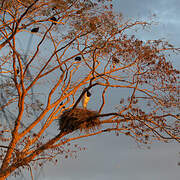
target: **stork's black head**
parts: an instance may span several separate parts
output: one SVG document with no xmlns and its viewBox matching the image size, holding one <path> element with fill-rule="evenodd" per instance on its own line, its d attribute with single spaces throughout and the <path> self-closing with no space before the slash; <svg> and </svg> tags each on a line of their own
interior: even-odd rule
<svg viewBox="0 0 180 180">
<path fill-rule="evenodd" d="M 91 94 L 88 90 L 87 92 L 87 97 L 90 97 L 91 95 Z"/>
</svg>

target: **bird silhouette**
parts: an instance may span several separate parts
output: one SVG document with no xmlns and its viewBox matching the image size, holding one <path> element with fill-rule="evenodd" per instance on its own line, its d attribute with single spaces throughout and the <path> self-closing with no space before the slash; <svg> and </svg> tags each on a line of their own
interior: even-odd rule
<svg viewBox="0 0 180 180">
<path fill-rule="evenodd" d="M 75 61 L 81 61 L 81 57 L 80 56 L 76 56 L 78 57 L 75 57 Z"/>
<path fill-rule="evenodd" d="M 51 19 L 50 17 L 50 20 L 55 21 L 57 21 L 56 17 L 52 17 Z"/>
<path fill-rule="evenodd" d="M 31 29 L 31 32 L 35 33 L 39 31 L 39 27 L 38 27 Z"/>
</svg>

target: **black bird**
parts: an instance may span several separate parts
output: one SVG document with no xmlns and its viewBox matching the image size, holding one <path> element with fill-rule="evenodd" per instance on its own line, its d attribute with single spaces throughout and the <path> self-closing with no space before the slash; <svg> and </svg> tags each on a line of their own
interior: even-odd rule
<svg viewBox="0 0 180 180">
<path fill-rule="evenodd" d="M 31 29 L 31 32 L 35 33 L 39 31 L 39 27 Z"/>
<path fill-rule="evenodd" d="M 80 56 L 76 56 L 78 57 L 75 57 L 75 61 L 81 61 L 81 57 Z"/>
<path fill-rule="evenodd" d="M 56 17 L 52 17 L 51 19 L 50 17 L 50 20 L 55 21 L 57 21 Z"/>
</svg>

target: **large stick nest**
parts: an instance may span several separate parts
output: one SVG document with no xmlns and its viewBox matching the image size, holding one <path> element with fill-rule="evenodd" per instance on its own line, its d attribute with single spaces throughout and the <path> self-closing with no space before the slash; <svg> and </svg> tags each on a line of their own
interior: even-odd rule
<svg viewBox="0 0 180 180">
<path fill-rule="evenodd" d="M 77 130 L 88 132 L 92 130 L 94 131 L 100 127 L 100 121 L 98 117 L 99 113 L 98 112 L 85 109 L 79 108 L 75 108 L 63 112 L 59 119 L 59 128 L 61 131 L 70 132 Z"/>
</svg>

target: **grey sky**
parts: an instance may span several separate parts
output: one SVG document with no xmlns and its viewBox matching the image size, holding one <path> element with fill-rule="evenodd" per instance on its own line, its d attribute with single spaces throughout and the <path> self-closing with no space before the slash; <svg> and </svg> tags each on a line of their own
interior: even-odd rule
<svg viewBox="0 0 180 180">
<path fill-rule="evenodd" d="M 152 144 L 150 150 L 138 148 L 135 142 L 128 137 L 122 136 L 117 137 L 114 135 L 107 134 L 109 135 L 102 135 L 86 139 L 83 140 L 82 146 L 84 146 L 88 149 L 84 152 L 80 152 L 77 159 L 70 159 L 66 160 L 62 159 L 61 163 L 55 167 L 50 167 L 50 164 L 44 171 L 44 175 L 42 179 L 49 180 L 59 180 L 57 179 L 66 180 L 115 180 L 119 179 L 124 180 L 176 180 L 180 180 L 180 166 L 177 166 L 177 162 L 180 161 L 180 156 L 177 155 L 180 150 L 179 144 Z M 156 14 L 156 21 L 160 23 L 153 27 L 151 32 L 145 35 L 150 39 L 165 38 L 180 48 L 180 38 L 180 13 L 179 9 L 180 5 L 180 1 L 178 0 L 114 0 L 115 7 L 118 11 L 123 13 L 124 17 L 144 19 L 149 20 L 152 14 Z M 178 56 L 177 61 L 180 56 Z"/>
<path fill-rule="evenodd" d="M 180 6 L 180 1 L 178 0 L 170 0 L 172 1 L 166 0 L 114 0 L 115 6 L 116 7 L 118 11 L 123 13 L 124 17 L 144 19 L 149 20 L 152 14 L 156 14 L 156 18 L 155 20 L 160 23 L 156 26 L 153 26 L 153 30 L 152 34 L 155 38 L 162 37 L 163 37 L 177 45 L 180 44 L 180 41 L 176 38 L 180 36 L 180 30 L 179 32 L 180 24 L 179 18 L 180 14 L 179 8 Z M 154 30 L 155 27 L 155 32 Z"/>
<path fill-rule="evenodd" d="M 129 138 L 124 136 L 117 137 L 114 135 L 101 135 L 101 136 L 85 139 L 82 145 L 88 148 L 85 152 L 80 152 L 77 159 L 62 160 L 61 164 L 55 168 L 50 166 L 44 177 L 47 180 L 51 179 L 56 180 L 56 179 L 69 180 L 110 180 L 108 179 L 115 180 L 119 179 L 124 180 L 170 180 L 180 180 L 180 167 L 176 165 L 180 158 L 178 155 L 180 148 L 179 144 L 152 144 L 150 150 L 138 148 L 135 142 Z M 160 23 L 153 27 L 151 32 L 146 35 L 149 39 L 164 38 L 179 47 L 180 47 L 180 40 L 176 37 L 180 37 L 180 10 L 179 12 L 180 5 L 180 1 L 178 0 L 114 0 L 115 7 L 118 11 L 123 13 L 124 17 L 144 19 L 149 20 L 152 14 L 156 14 L 156 21 Z M 176 62 L 177 62 L 180 56 L 176 57 Z"/>
<path fill-rule="evenodd" d="M 180 150 L 180 144 L 152 144 L 150 150 L 141 148 L 143 149 L 138 148 L 136 143 L 128 137 L 122 135 L 117 137 L 113 134 L 109 135 L 102 135 L 82 140 L 81 142 L 81 146 L 85 146 L 88 150 L 78 153 L 77 159 L 62 159 L 56 167 L 50 164 L 44 169 L 42 174 L 41 179 L 48 180 L 123 180 L 180 180 L 180 166 L 177 166 L 177 162 L 180 161 L 180 156 L 177 155 Z M 148 20 L 152 14 L 156 14 L 157 16 L 155 20 L 160 24 L 152 27 L 152 32 L 146 34 L 146 38 L 153 39 L 163 37 L 180 48 L 180 10 L 179 12 L 180 4 L 180 0 L 114 0 L 116 10 L 123 13 L 124 17 L 145 19 Z M 176 59 L 177 62 L 180 55 Z M 177 67 L 180 63 L 176 63 Z"/>
</svg>

